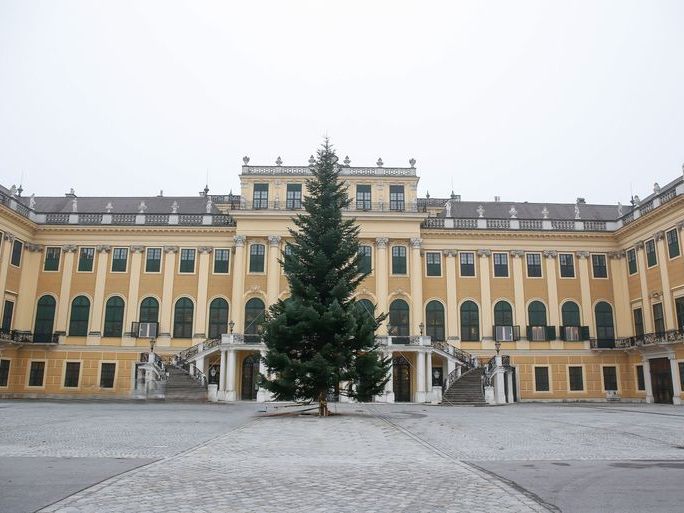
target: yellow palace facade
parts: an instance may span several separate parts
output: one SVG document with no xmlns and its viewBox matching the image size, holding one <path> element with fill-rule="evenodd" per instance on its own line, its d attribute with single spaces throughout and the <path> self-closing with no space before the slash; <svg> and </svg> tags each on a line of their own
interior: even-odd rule
<svg viewBox="0 0 684 513">
<path fill-rule="evenodd" d="M 393 359 L 392 378 L 378 401 L 440 402 L 448 389 L 473 365 L 484 368 L 484 379 L 502 369 L 496 402 L 535 400 L 603 401 L 611 399 L 681 404 L 684 375 L 684 260 L 681 240 L 684 223 L 684 180 L 680 177 L 627 205 L 591 205 L 581 198 L 566 204 L 463 200 L 452 194 L 450 198 L 418 198 L 415 160 L 407 167 L 353 167 L 347 158 L 340 166 L 351 200 L 348 214 L 359 222 L 364 263 L 371 272 L 358 291 L 358 301 L 390 316 L 376 333 L 381 349 Z M 149 361 L 150 341 L 161 360 L 189 362 L 189 373 L 209 383 L 210 400 L 269 400 L 258 384 L 259 357 L 265 350 L 259 335 L 265 309 L 288 293 L 278 260 L 288 241 L 291 216 L 301 208 L 310 166 L 253 166 L 246 157 L 241 170 L 241 194 L 169 197 L 79 197 L 72 191 L 61 197 L 26 197 L 14 188 L 0 188 L 0 289 L 2 296 L 0 347 L 0 397 L 133 397 L 140 384 L 140 367 Z"/>
</svg>

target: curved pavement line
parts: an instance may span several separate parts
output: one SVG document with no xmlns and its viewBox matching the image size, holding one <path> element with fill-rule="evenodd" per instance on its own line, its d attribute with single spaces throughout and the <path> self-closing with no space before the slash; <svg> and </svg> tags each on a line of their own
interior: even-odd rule
<svg viewBox="0 0 684 513">
<path fill-rule="evenodd" d="M 400 432 L 441 457 L 449 460 L 454 463 L 467 466 L 474 471 L 482 473 L 489 477 L 493 478 L 496 485 L 504 491 L 509 492 L 508 488 L 512 488 L 548 511 L 555 513 L 562 512 L 559 508 L 553 504 L 549 503 L 535 493 L 523 487 L 517 483 L 469 462 L 457 459 L 445 451 L 434 445 L 430 442 L 404 427 L 399 425 L 391 420 L 391 419 L 368 404 L 364 404 L 370 414 L 375 417 L 385 422 Z"/>
<path fill-rule="evenodd" d="M 245 422 L 239 425 L 235 426 L 224 432 L 198 443 L 197 444 L 165 458 L 161 458 L 112 475 L 94 483 L 88 485 L 68 495 L 41 507 L 33 512 L 36 513 L 42 512 L 54 507 L 65 501 L 67 501 L 71 498 L 88 490 L 92 488 L 101 488 L 104 483 L 110 480 L 115 480 L 129 473 L 137 472 L 149 466 L 155 465 L 165 461 L 173 460 L 193 451 L 203 447 L 216 440 L 234 431 L 240 430 L 244 428 L 250 423 L 259 419 L 260 417 L 254 415 L 247 418 Z M 58 510 L 52 509 L 50 512 Z M 68 507 L 68 504 L 63 505 Z"/>
</svg>

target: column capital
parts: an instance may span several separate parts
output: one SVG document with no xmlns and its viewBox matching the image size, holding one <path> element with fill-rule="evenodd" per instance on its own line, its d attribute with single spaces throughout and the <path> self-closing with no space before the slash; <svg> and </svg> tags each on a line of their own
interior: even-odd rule
<svg viewBox="0 0 684 513">
<path fill-rule="evenodd" d="M 684 221 L 680 221 L 682 222 L 678 222 L 676 226 L 680 231 L 683 230 L 684 230 Z"/>
<path fill-rule="evenodd" d="M 234 241 L 236 247 L 244 247 L 244 246 L 246 242 L 246 236 L 244 235 L 237 235 L 233 237 Z"/>
<path fill-rule="evenodd" d="M 145 250 L 145 246 L 141 245 L 134 245 L 130 247 L 131 253 L 143 253 Z"/>
<path fill-rule="evenodd" d="M 637 251 L 642 250 L 643 250 L 644 246 L 644 242 L 642 241 L 637 241 L 635 244 L 635 248 Z"/>
<path fill-rule="evenodd" d="M 445 249 L 447 250 L 443 250 L 443 255 L 446 257 L 455 257 L 457 254 L 457 250 L 455 249 Z"/>
<path fill-rule="evenodd" d="M 377 238 L 376 239 L 376 246 L 380 249 L 385 249 L 387 246 L 389 242 L 389 238 L 385 237 L 379 237 Z"/>
<path fill-rule="evenodd" d="M 521 258 L 524 256 L 525 252 L 524 250 L 516 249 L 510 251 L 511 256 L 515 257 L 516 258 Z"/>
<path fill-rule="evenodd" d="M 168 254 L 171 253 L 176 253 L 179 251 L 179 247 L 177 246 L 164 246 L 164 252 Z"/>
<path fill-rule="evenodd" d="M 45 246 L 38 244 L 27 243 L 26 245 L 25 243 L 25 248 L 30 252 L 42 252 Z"/>
<path fill-rule="evenodd" d="M 590 253 L 587 251 L 576 251 L 575 253 L 578 258 L 581 259 L 585 259 L 589 257 Z"/>
<path fill-rule="evenodd" d="M 413 249 L 420 249 L 422 245 L 422 239 L 420 238 L 411 238 L 410 241 L 410 243 Z"/>
<path fill-rule="evenodd" d="M 15 238 L 16 238 L 14 234 L 8 233 L 4 233 L 3 239 L 10 242 L 10 243 L 14 242 Z"/>
<path fill-rule="evenodd" d="M 111 252 L 111 246 L 109 245 L 97 245 L 96 248 L 97 252 L 100 253 L 107 253 Z"/>
<path fill-rule="evenodd" d="M 200 246 L 198 249 L 199 253 L 204 254 L 210 254 L 213 252 L 214 248 L 210 246 Z"/>
<path fill-rule="evenodd" d="M 489 249 L 478 249 L 477 252 L 478 256 L 485 258 L 491 256 L 491 250 Z"/>
<path fill-rule="evenodd" d="M 608 255 L 609 259 L 617 260 L 621 259 L 625 257 L 625 251 L 620 250 L 620 251 L 609 252 Z"/>
<path fill-rule="evenodd" d="M 276 247 L 280 245 L 281 240 L 281 236 L 277 235 L 269 235 L 268 238 L 269 245 L 272 247 Z"/>
<path fill-rule="evenodd" d="M 544 257 L 545 257 L 548 259 L 553 259 L 557 258 L 558 254 L 559 253 L 555 250 L 544 250 L 543 253 Z"/>
<path fill-rule="evenodd" d="M 653 236 L 656 241 L 659 241 L 664 239 L 665 235 L 664 236 L 664 231 L 660 230 L 662 231 L 659 231 L 655 232 Z"/>
<path fill-rule="evenodd" d="M 78 246 L 69 244 L 71 245 L 63 245 L 62 248 L 61 248 L 64 253 L 72 253 L 77 251 L 78 247 Z"/>
</svg>

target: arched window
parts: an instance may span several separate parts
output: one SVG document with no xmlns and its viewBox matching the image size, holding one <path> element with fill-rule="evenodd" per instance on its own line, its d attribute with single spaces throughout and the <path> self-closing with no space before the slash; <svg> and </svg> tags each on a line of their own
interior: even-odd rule
<svg viewBox="0 0 684 513">
<path fill-rule="evenodd" d="M 375 306 L 370 300 L 366 299 L 361 299 L 355 302 L 356 308 L 363 313 L 374 319 L 375 317 Z"/>
<path fill-rule="evenodd" d="M 444 308 L 441 302 L 434 300 L 426 304 L 426 335 L 430 336 L 432 340 L 443 341 L 445 340 L 445 315 Z"/>
<path fill-rule="evenodd" d="M 477 305 L 472 301 L 465 301 L 461 306 L 460 310 L 461 324 L 461 341 L 479 341 L 479 310 Z"/>
<path fill-rule="evenodd" d="M 599 342 L 612 342 L 614 339 L 614 329 L 612 308 L 610 304 L 602 301 L 596 304 L 595 308 L 596 326 L 596 334 Z"/>
<path fill-rule="evenodd" d="M 534 301 L 529 304 L 528 308 L 529 324 L 531 326 L 546 326 L 547 323 L 546 318 L 546 307 L 542 302 L 538 301 Z"/>
<path fill-rule="evenodd" d="M 258 298 L 252 298 L 245 304 L 245 328 L 244 332 L 246 342 L 259 342 L 261 337 L 261 327 L 264 321 L 265 315 L 265 306 L 262 300 Z"/>
<path fill-rule="evenodd" d="M 78 296 L 72 300 L 69 328 L 69 336 L 87 336 L 89 316 L 90 302 L 88 298 L 84 296 Z"/>
<path fill-rule="evenodd" d="M 229 308 L 228 303 L 224 298 L 216 298 L 211 302 L 209 310 L 209 330 L 208 337 L 212 339 L 219 338 L 223 333 L 227 333 L 228 329 Z"/>
<path fill-rule="evenodd" d="M 500 301 L 495 304 L 494 311 L 494 324 L 497 326 L 513 326 L 513 317 L 511 304 L 506 301 Z"/>
<path fill-rule="evenodd" d="M 174 338 L 192 338 L 192 334 L 194 311 L 194 304 L 189 298 L 183 297 L 176 300 L 174 311 L 174 327 L 173 334 Z"/>
<path fill-rule="evenodd" d="M 154 323 L 158 322 L 159 306 L 158 300 L 152 297 L 148 297 L 142 300 L 140 307 L 139 320 L 140 323 Z"/>
<path fill-rule="evenodd" d="M 389 311 L 390 333 L 391 336 L 409 336 L 410 331 L 409 324 L 409 305 L 403 299 L 396 299 L 391 303 Z"/>
<path fill-rule="evenodd" d="M 562 315 L 562 322 L 563 326 L 580 326 L 580 314 L 579 307 L 574 301 L 568 301 L 563 304 L 561 311 Z"/>
<path fill-rule="evenodd" d="M 51 342 L 53 335 L 54 318 L 55 314 L 56 302 L 52 296 L 46 295 L 38 299 L 36 314 L 34 329 L 34 342 Z"/>
<path fill-rule="evenodd" d="M 123 330 L 124 306 L 124 301 L 121 297 L 113 296 L 108 299 L 105 309 L 105 315 L 103 335 L 105 337 L 121 337 Z"/>
</svg>

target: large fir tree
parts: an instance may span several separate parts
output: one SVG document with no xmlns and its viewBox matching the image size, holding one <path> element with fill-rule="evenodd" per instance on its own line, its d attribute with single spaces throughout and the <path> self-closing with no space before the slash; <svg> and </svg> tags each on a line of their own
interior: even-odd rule
<svg viewBox="0 0 684 513">
<path fill-rule="evenodd" d="M 375 316 L 353 300 L 354 292 L 367 273 L 360 272 L 359 228 L 354 219 L 342 217 L 343 210 L 350 204 L 346 188 L 339 179 L 338 157 L 326 138 L 311 168 L 313 177 L 307 181 L 308 194 L 303 201 L 304 212 L 292 219 L 296 228 L 289 231 L 294 241 L 289 243 L 281 261 L 291 294 L 289 298 L 279 301 L 271 307 L 263 330 L 264 340 L 269 352 L 263 359 L 268 372 L 261 375 L 262 386 L 273 393 L 275 400 L 318 400 L 320 415 L 328 415 L 327 396 L 332 391 L 363 401 L 369 401 L 373 395 L 381 393 L 388 378 L 389 359 L 381 357 L 375 342 L 375 330 L 386 315 Z"/>
</svg>

